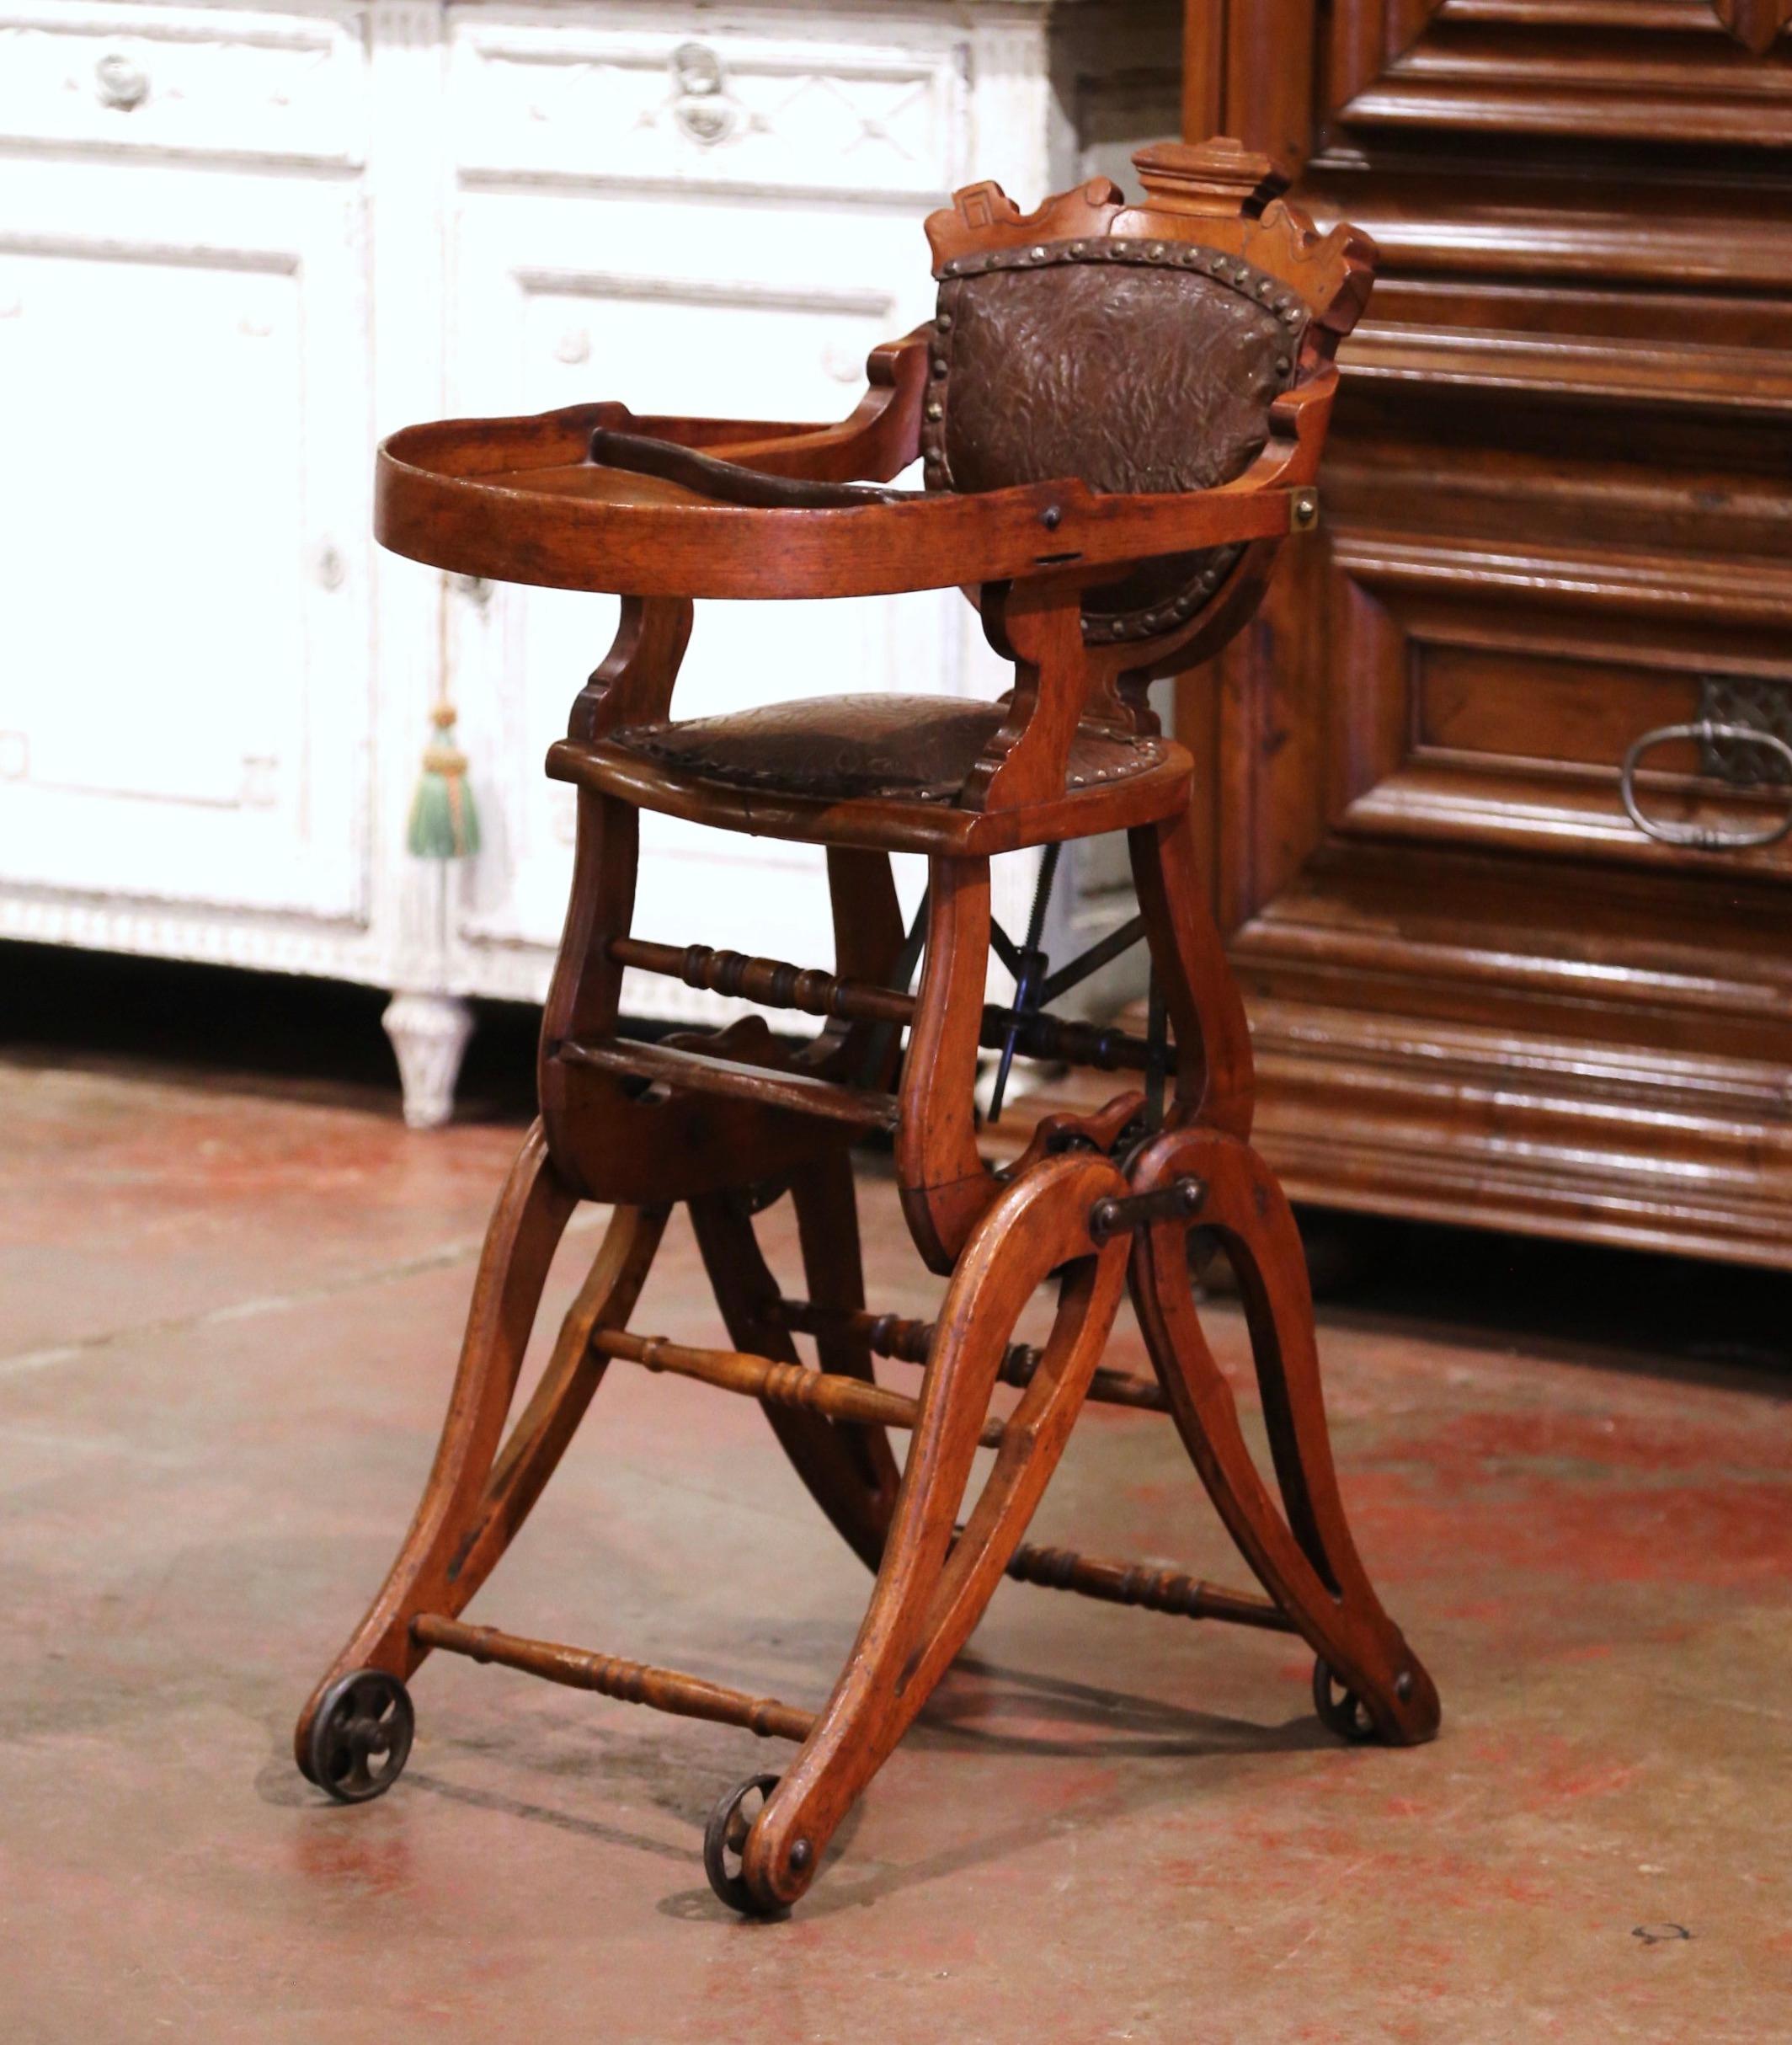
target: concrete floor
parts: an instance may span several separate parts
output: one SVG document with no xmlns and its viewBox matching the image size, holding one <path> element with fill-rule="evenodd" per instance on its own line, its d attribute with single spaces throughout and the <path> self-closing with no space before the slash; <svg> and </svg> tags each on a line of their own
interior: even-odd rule
<svg viewBox="0 0 1792 2045">
<path fill-rule="evenodd" d="M 0 2037 L 19 2041 L 509 2039 L 894 2041 L 1691 2040 L 1792 2039 L 1792 1325 L 1786 1282 L 1448 1239 L 1324 1311 L 1324 1355 L 1346 1492 L 1373 1572 L 1443 1692 L 1443 1736 L 1416 1752 L 1340 1749 L 1310 1715 L 1308 1656 L 1283 1638 L 1169 1621 L 1005 1585 L 973 1648 L 845 1829 L 807 1903 L 787 1923 L 737 1923 L 703 1883 L 699 1833 L 716 1796 L 783 1749 L 438 1656 L 416 1679 L 419 1742 L 403 1783 L 372 1806 L 331 1807 L 291 1767 L 291 1717 L 385 1569 L 429 1462 L 484 1214 L 518 1133 L 504 1120 L 408 1135 L 383 1091 L 285 1086 L 21 1053 L 0 1065 Z M 808 1503 L 749 1404 L 616 1365 L 545 1503 L 472 1615 L 818 1701 L 851 1638 L 867 1582 Z M 1091 1409 L 1035 1529 L 1098 1553 L 1157 1555 L 1244 1583 L 1166 1424 Z M 865 1182 L 873 1300 L 914 1311 L 933 1298 L 874 1167 Z M 680 1220 L 634 1324 L 691 1339 L 717 1333 Z M 1224 1303 L 1210 1316 L 1228 1369 L 1245 1364 L 1240 1319 Z M 597 1241 L 595 1215 L 556 1271 L 559 1298 Z M 1112 1360 L 1142 1362 L 1128 1319 Z"/>
</svg>

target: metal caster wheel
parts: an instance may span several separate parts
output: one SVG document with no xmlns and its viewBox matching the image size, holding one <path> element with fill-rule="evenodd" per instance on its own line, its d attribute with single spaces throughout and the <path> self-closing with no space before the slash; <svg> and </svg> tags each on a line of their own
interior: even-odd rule
<svg viewBox="0 0 1792 2045">
<path fill-rule="evenodd" d="M 772 1774 L 761 1774 L 749 1777 L 724 1795 L 714 1807 L 706 1826 L 703 1845 L 704 1867 L 716 1896 L 731 1909 L 745 1916 L 761 1917 L 781 1914 L 760 1904 L 749 1889 L 739 1871 L 741 1854 L 753 1823 L 781 1779 Z M 746 1807 L 756 1793 L 757 1799 L 750 1809 Z"/>
<path fill-rule="evenodd" d="M 403 1771 L 413 1743 L 415 1715 L 403 1682 L 382 1670 L 364 1669 L 344 1674 L 324 1694 L 313 1722 L 309 1744 L 311 1779 L 336 1800 L 350 1803 L 369 1800 L 386 1791 Z"/>
<path fill-rule="evenodd" d="M 1322 1657 L 1315 1661 L 1313 1681 L 1313 1695 L 1315 1711 L 1323 1723 L 1338 1737 L 1351 1743 L 1367 1743 L 1379 1737 L 1375 1722 L 1360 1697 L 1340 1682 Z"/>
</svg>

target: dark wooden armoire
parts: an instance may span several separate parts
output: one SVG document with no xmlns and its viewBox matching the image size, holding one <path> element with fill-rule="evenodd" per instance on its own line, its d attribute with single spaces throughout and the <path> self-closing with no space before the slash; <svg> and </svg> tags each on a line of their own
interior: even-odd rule
<svg viewBox="0 0 1792 2045">
<path fill-rule="evenodd" d="M 1659 842 L 1631 821 L 1620 792 L 1622 763 L 1644 734 L 1708 717 L 1792 736 L 1792 0 L 1189 0 L 1186 131 L 1234 133 L 1295 168 L 1301 206 L 1367 227 L 1384 259 L 1370 312 L 1352 340 L 1323 479 L 1323 533 L 1286 551 L 1266 615 L 1220 665 L 1180 685 L 1178 723 L 1208 764 L 1217 900 L 1251 1006 L 1264 1088 L 1263 1145 L 1294 1194 L 1311 1201 L 1792 1266 L 1792 838 L 1750 851 Z M 1658 745 L 1635 764 L 1635 800 L 1661 827 L 1763 833 L 1792 802 L 1792 754 L 1708 739 Z"/>
</svg>

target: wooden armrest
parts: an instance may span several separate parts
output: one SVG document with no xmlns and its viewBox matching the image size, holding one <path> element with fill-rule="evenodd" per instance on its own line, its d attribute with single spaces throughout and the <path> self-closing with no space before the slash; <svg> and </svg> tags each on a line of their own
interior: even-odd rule
<svg viewBox="0 0 1792 2045">
<path fill-rule="evenodd" d="M 608 407 L 600 426 L 692 451 L 773 477 L 819 483 L 886 482 L 908 467 L 918 455 L 921 401 L 927 371 L 926 331 L 924 328 L 902 339 L 877 346 L 867 360 L 867 392 L 846 420 L 829 424 L 716 419 L 675 415 L 634 416 L 624 406 Z"/>
<path fill-rule="evenodd" d="M 924 327 L 898 340 L 875 347 L 867 361 L 867 390 L 851 415 L 840 424 L 788 437 L 749 439 L 712 446 L 707 451 L 773 475 L 819 481 L 889 481 L 918 457 L 923 392 L 927 380 L 929 328 Z"/>
</svg>

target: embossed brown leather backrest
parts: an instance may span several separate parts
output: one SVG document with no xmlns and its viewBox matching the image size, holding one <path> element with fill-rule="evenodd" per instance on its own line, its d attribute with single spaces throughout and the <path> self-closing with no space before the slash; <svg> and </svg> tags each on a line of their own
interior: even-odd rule
<svg viewBox="0 0 1792 2045">
<path fill-rule="evenodd" d="M 1325 242 L 1272 196 L 1283 181 L 1268 163 L 1223 138 L 1195 149 L 1165 144 L 1135 156 L 1149 196 L 1135 209 L 1108 180 L 1095 180 L 1022 217 L 995 185 L 970 186 L 927 223 L 940 286 L 921 446 L 927 488 L 973 492 L 1074 476 L 1099 492 L 1183 492 L 1210 488 L 1240 476 L 1267 444 L 1274 398 L 1325 362 L 1368 295 L 1368 245 L 1342 229 Z M 1159 563 L 1089 596 L 1091 637 L 1127 636 L 1179 621 L 1213 594 L 1240 550 L 1218 549 Z"/>
<path fill-rule="evenodd" d="M 1198 244 L 1102 237 L 1043 243 L 959 259 L 946 264 L 939 293 L 936 356 L 946 364 L 930 393 L 942 412 L 923 441 L 932 486 L 972 492 L 1074 475 L 1101 492 L 1181 492 L 1209 488 L 1241 473 L 1267 442 L 1270 403 L 1290 385 L 1308 313 L 1296 295 L 1249 264 Z"/>
</svg>

